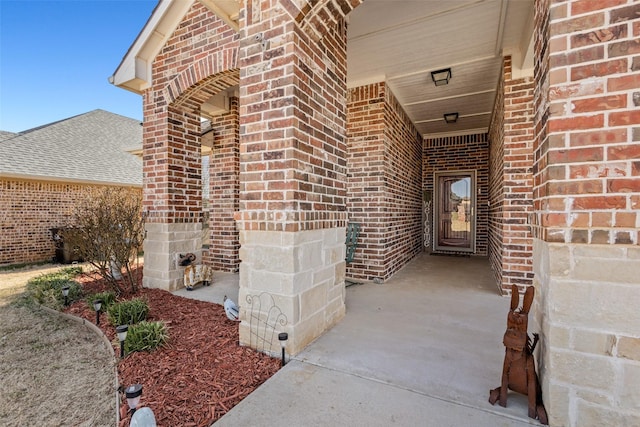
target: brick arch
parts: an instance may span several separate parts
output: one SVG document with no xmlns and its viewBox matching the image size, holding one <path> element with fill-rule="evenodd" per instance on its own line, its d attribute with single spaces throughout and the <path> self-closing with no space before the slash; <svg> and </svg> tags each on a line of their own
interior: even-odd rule
<svg viewBox="0 0 640 427">
<path fill-rule="evenodd" d="M 239 47 L 235 46 L 209 55 L 194 63 L 175 76 L 164 89 L 162 98 L 166 100 L 167 104 L 179 107 L 183 110 L 191 112 L 199 112 L 200 105 L 205 102 L 212 96 L 228 88 L 239 84 L 238 51 Z"/>
<path fill-rule="evenodd" d="M 305 32 L 314 40 L 320 40 L 352 11 L 361 4 L 365 0 L 306 0 L 305 4 L 299 9 L 292 7 L 289 0 L 280 0 L 283 6 L 290 14 Z M 295 14 L 291 11 L 295 9 L 299 13 Z"/>
</svg>

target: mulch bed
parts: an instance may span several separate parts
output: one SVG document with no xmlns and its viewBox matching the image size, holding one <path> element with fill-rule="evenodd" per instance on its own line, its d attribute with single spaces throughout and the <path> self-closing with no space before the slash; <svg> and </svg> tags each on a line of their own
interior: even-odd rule
<svg viewBox="0 0 640 427">
<path fill-rule="evenodd" d="M 150 309 L 147 321 L 166 321 L 169 333 L 169 343 L 164 347 L 152 352 L 137 352 L 129 354 L 118 362 L 119 385 L 126 386 L 138 383 L 144 386 L 140 405 L 152 408 L 159 426 L 209 426 L 222 416 L 281 368 L 279 360 L 239 345 L 238 323 L 228 320 L 221 305 L 183 298 L 163 290 L 142 288 L 135 293 L 122 296 L 118 300 L 140 297 L 148 301 Z M 97 276 L 84 275 L 78 279 L 87 294 L 109 290 L 108 285 Z M 95 323 L 95 312 L 83 301 L 77 301 L 65 311 Z M 114 326 L 108 324 L 106 314 L 102 313 L 99 327 L 112 342 L 116 355 L 120 354 Z M 126 399 L 122 395 L 120 427 L 128 426 L 130 421 Z M 142 267 L 137 272 L 141 284 Z"/>
</svg>

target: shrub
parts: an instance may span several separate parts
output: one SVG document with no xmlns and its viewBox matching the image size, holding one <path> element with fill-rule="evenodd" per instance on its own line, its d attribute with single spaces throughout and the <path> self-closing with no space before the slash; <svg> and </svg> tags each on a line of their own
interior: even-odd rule
<svg viewBox="0 0 640 427">
<path fill-rule="evenodd" d="M 27 282 L 25 296 L 27 299 L 60 311 L 64 304 L 64 297 L 62 293 L 62 287 L 69 286 L 69 293 L 67 299 L 69 304 L 75 301 L 82 299 L 82 288 L 73 278 L 82 271 L 81 267 L 72 267 L 63 269 L 57 272 L 41 275 L 32 279 Z"/>
<path fill-rule="evenodd" d="M 111 305 L 107 310 L 108 319 L 113 326 L 124 325 L 132 325 L 146 319 L 149 309 L 148 303 L 140 298 L 135 298 L 130 300 L 119 302 Z"/>
<path fill-rule="evenodd" d="M 166 343 L 168 339 L 167 327 L 163 321 L 153 322 L 142 321 L 129 327 L 125 343 L 125 348 L 126 352 L 144 351 L 148 352 L 160 347 Z"/>
<path fill-rule="evenodd" d="M 124 292 L 123 284 L 130 287 L 132 292 L 137 291 L 137 278 L 133 271 L 135 262 L 143 244 L 144 238 L 144 224 L 142 213 L 140 195 L 126 189 L 105 188 L 89 193 L 86 198 L 80 201 L 73 214 L 73 223 L 66 227 L 62 235 L 66 242 L 77 251 L 82 258 L 96 268 L 101 277 L 107 282 L 118 295 Z"/>
<path fill-rule="evenodd" d="M 106 312 L 110 306 L 116 302 L 116 297 L 114 292 L 110 291 L 103 292 L 97 293 L 88 296 L 86 300 L 89 308 L 93 309 L 93 301 L 98 300 L 102 300 L 101 311 Z"/>
</svg>

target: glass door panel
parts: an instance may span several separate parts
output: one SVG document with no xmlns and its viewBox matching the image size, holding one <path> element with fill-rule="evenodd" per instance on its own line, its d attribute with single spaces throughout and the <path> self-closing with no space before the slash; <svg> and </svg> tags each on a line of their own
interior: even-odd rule
<svg viewBox="0 0 640 427">
<path fill-rule="evenodd" d="M 458 172 L 435 173 L 434 185 L 436 193 L 436 206 L 434 210 L 435 217 L 435 249 L 439 251 L 474 252 L 475 236 L 475 171 L 456 171 Z"/>
</svg>

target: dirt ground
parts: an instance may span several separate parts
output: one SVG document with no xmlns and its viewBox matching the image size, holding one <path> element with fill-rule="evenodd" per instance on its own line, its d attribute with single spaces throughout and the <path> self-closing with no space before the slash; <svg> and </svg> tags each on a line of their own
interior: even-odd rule
<svg viewBox="0 0 640 427">
<path fill-rule="evenodd" d="M 11 303 L 23 292 L 28 279 L 58 270 L 63 266 L 45 265 L 9 271 L 0 271 L 0 394 L 0 417 L 2 425 L 13 426 L 41 425 L 110 426 L 116 425 L 114 360 L 100 337 L 80 324 L 65 319 L 35 307 Z"/>
</svg>

